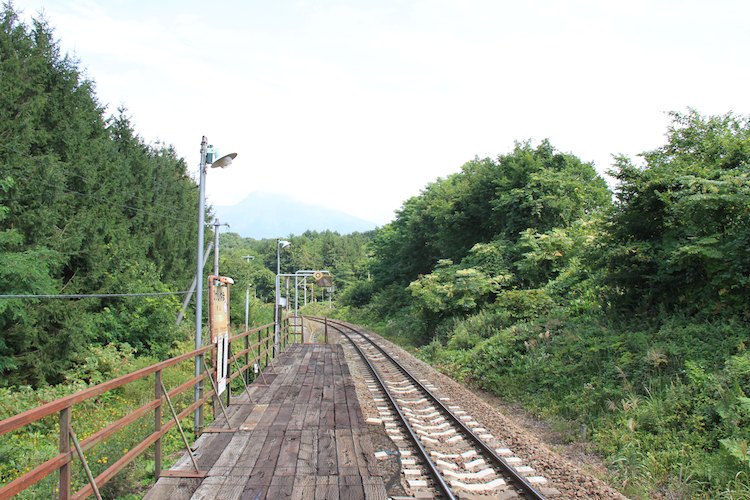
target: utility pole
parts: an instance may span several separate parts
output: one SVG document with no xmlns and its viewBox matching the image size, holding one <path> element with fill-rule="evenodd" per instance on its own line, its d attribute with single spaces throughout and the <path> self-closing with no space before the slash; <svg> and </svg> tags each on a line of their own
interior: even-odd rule
<svg viewBox="0 0 750 500">
<path fill-rule="evenodd" d="M 274 323 L 274 356 L 278 355 L 279 351 L 279 342 L 280 340 L 279 335 L 280 325 L 279 323 L 280 309 L 280 253 L 281 249 L 289 247 L 291 242 L 284 240 L 278 239 L 276 244 L 277 262 L 277 269 L 275 283 L 275 294 L 274 298 L 275 302 L 274 307 L 275 314 Z"/>
<path fill-rule="evenodd" d="M 220 223 L 218 218 L 213 223 L 214 228 L 214 275 L 219 277 L 219 227 L 224 226 L 229 227 L 229 224 L 225 223 Z"/>
<path fill-rule="evenodd" d="M 207 139 L 203 135 L 201 144 L 199 174 L 198 240 L 197 241 L 196 276 L 197 288 L 196 286 L 195 348 L 196 350 L 202 347 L 202 310 L 203 268 L 205 198 L 206 161 L 207 151 Z M 202 431 L 203 423 L 203 418 L 202 405 L 194 409 L 194 431 L 197 436 Z M 202 382 L 198 382 L 194 387 L 194 402 L 200 401 L 203 393 L 203 386 Z M 196 378 L 201 375 L 202 354 L 195 357 L 194 373 Z"/>
<path fill-rule="evenodd" d="M 208 145 L 207 138 L 203 136 L 201 142 L 199 172 L 198 236 L 197 244 L 196 271 L 195 344 L 196 351 L 202 347 L 202 322 L 203 282 L 204 248 L 205 199 L 206 167 L 210 164 L 212 168 L 227 168 L 238 154 L 231 153 L 216 160 L 212 146 Z M 202 404 L 194 409 L 194 431 L 197 435 L 201 433 L 203 428 L 203 417 Z M 198 403 L 202 399 L 203 391 L 203 381 L 195 383 L 194 390 L 194 403 Z M 194 373 L 196 378 L 201 375 L 203 357 L 201 353 L 195 357 Z M 216 254 L 218 260 L 218 248 L 215 248 Z M 209 147 L 211 151 L 209 158 Z"/>
</svg>

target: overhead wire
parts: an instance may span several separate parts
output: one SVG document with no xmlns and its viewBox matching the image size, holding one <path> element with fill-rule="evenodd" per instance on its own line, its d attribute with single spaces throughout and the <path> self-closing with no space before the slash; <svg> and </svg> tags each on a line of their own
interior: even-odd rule
<svg viewBox="0 0 750 500">
<path fill-rule="evenodd" d="M 133 293 L 110 293 L 88 294 L 0 294 L 0 299 L 68 299 L 91 298 L 133 297 L 165 296 L 168 295 L 184 295 L 190 292 L 188 291 L 178 291 L 176 292 L 155 292 Z"/>
</svg>

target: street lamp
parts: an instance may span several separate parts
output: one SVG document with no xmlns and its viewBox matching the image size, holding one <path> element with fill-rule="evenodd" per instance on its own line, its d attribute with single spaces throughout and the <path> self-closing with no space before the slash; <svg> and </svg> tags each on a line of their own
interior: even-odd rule
<svg viewBox="0 0 750 500">
<path fill-rule="evenodd" d="M 198 235 L 196 273 L 197 286 L 196 290 L 195 345 L 196 350 L 202 348 L 202 304 L 204 251 L 205 199 L 205 186 L 206 166 L 210 164 L 212 168 L 227 168 L 238 154 L 231 153 L 214 161 L 214 152 L 209 153 L 207 139 L 204 135 L 201 142 L 199 176 Z M 203 422 L 202 415 L 202 404 L 194 409 L 194 433 L 199 433 L 202 429 Z M 197 403 L 202 397 L 203 387 L 202 380 L 194 386 L 194 402 Z M 195 357 L 195 378 L 201 375 L 202 354 Z"/>
<path fill-rule="evenodd" d="M 280 291 L 280 253 L 281 249 L 289 247 L 291 243 L 285 240 L 277 240 L 277 270 L 275 284 L 275 317 L 274 326 L 275 324 L 274 333 L 274 355 L 278 355 L 279 349 L 279 313 Z"/>
</svg>

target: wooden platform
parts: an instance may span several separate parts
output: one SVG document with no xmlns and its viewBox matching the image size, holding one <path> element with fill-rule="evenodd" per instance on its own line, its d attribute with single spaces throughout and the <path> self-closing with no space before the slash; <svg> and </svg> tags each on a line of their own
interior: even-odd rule
<svg viewBox="0 0 750 500">
<path fill-rule="evenodd" d="M 361 413 L 354 386 L 340 345 L 298 344 L 289 347 L 266 373 L 264 378 L 251 385 L 251 403 L 246 394 L 229 408 L 230 422 L 233 432 L 206 433 L 198 439 L 194 455 L 201 470 L 208 472 L 204 479 L 162 477 L 144 498 L 151 499 L 266 499 L 293 498 L 303 500 L 328 499 L 387 499 L 386 491 L 378 472 L 369 435 Z M 187 454 L 172 468 L 193 471 Z M 219 427 L 229 428 L 224 421 Z"/>
</svg>

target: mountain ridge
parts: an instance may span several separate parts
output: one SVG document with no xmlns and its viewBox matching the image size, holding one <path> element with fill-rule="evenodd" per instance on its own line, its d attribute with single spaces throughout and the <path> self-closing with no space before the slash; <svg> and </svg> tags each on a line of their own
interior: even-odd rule
<svg viewBox="0 0 750 500">
<path fill-rule="evenodd" d="M 376 228 L 377 224 L 338 210 L 311 203 L 307 203 L 282 194 L 268 193 L 251 193 L 241 201 L 232 205 L 214 205 L 213 209 L 220 222 L 229 224 L 230 230 L 244 237 L 259 239 L 301 234 L 308 230 L 321 231 L 331 230 L 343 234 L 368 231 Z"/>
</svg>

